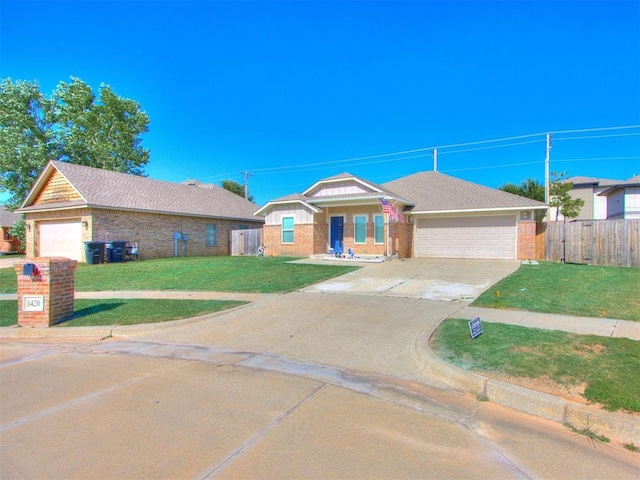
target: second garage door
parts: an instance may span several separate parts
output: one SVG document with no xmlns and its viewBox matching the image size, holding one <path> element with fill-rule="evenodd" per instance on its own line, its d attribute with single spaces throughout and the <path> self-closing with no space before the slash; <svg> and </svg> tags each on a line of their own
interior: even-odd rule
<svg viewBox="0 0 640 480">
<path fill-rule="evenodd" d="M 79 220 L 77 221 L 70 221 L 50 223 L 39 223 L 39 255 L 45 257 L 57 256 L 70 258 L 79 261 L 83 261 L 83 245 L 81 239 L 81 224 Z"/>
<path fill-rule="evenodd" d="M 491 216 L 457 217 L 417 219 L 415 253 L 417 257 L 498 259 L 516 259 L 516 215 L 497 215 Z"/>
</svg>

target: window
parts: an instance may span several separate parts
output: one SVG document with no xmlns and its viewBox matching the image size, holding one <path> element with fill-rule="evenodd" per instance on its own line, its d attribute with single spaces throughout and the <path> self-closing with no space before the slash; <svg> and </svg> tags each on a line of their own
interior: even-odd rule
<svg viewBox="0 0 640 480">
<path fill-rule="evenodd" d="M 362 244 L 366 243 L 366 233 L 367 215 L 354 215 L 354 223 L 355 229 L 354 240 L 356 244 Z"/>
<path fill-rule="evenodd" d="M 374 243 L 379 244 L 384 243 L 384 219 L 383 215 L 374 215 Z"/>
<path fill-rule="evenodd" d="M 206 224 L 206 246 L 217 246 L 218 244 L 217 225 L 215 224 Z"/>
<path fill-rule="evenodd" d="M 282 217 L 282 243 L 294 243 L 294 217 Z"/>
</svg>

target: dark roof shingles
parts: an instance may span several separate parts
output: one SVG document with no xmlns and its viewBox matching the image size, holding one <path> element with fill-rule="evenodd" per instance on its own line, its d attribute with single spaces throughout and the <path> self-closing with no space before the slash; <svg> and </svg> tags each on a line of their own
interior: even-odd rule
<svg viewBox="0 0 640 480">
<path fill-rule="evenodd" d="M 433 171 L 426 171 L 407 176 L 384 184 L 383 186 L 413 201 L 415 205 L 412 210 L 416 212 L 439 211 L 452 211 L 482 209 L 523 208 L 542 207 L 543 203 L 523 197 L 463 180 Z"/>
<path fill-rule="evenodd" d="M 144 177 L 77 165 L 65 162 L 51 162 L 76 189 L 85 200 L 87 205 L 106 208 L 166 213 L 171 214 L 240 219 L 255 221 L 261 221 L 261 219 L 253 215 L 256 205 L 233 193 L 217 186 L 204 188 L 197 186 L 167 182 Z"/>
</svg>

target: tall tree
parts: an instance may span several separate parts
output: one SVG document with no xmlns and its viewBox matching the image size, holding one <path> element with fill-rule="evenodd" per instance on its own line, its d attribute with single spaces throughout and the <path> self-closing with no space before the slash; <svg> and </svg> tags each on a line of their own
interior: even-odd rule
<svg viewBox="0 0 640 480">
<path fill-rule="evenodd" d="M 244 198 L 245 198 L 245 186 L 239 183 L 232 180 L 222 180 L 221 183 L 222 188 L 226 189 Z M 253 196 L 248 196 L 247 199 L 253 203 Z"/>
<path fill-rule="evenodd" d="M 528 198 L 543 202 L 545 198 L 545 186 L 535 179 L 525 179 L 519 186 L 512 183 L 507 183 L 498 188 L 501 190 Z"/>
<path fill-rule="evenodd" d="M 573 187 L 573 183 L 566 181 L 568 175 L 566 171 L 564 172 L 552 172 L 549 187 L 549 207 L 556 207 L 556 221 L 558 221 L 559 215 L 562 214 L 564 218 L 574 218 L 578 216 L 582 207 L 584 204 L 584 200 L 579 198 L 573 199 L 569 193 Z"/>
<path fill-rule="evenodd" d="M 512 183 L 507 183 L 500 187 L 499 188 L 500 190 L 542 202 L 545 202 L 545 186 L 535 179 L 530 179 L 530 178 L 521 182 L 520 186 Z M 546 212 L 543 210 L 538 210 L 536 213 L 536 222 L 542 222 Z"/>
<path fill-rule="evenodd" d="M 132 174 L 142 175 L 149 160 L 149 151 L 143 148 L 141 135 L 148 131 L 149 118 L 137 102 L 117 96 L 108 85 L 101 84 L 97 97 L 90 86 L 78 78 L 72 76 L 70 83 L 60 82 L 50 97 L 43 96 L 37 82 L 3 79 L 0 85 L 0 192 L 8 192 L 12 195 L 6 206 L 11 209 L 19 206 L 47 162 L 52 159 Z"/>
</svg>

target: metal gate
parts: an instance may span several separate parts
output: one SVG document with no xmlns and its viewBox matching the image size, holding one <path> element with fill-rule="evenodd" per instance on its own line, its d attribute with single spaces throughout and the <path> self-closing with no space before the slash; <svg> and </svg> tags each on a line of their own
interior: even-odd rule
<svg viewBox="0 0 640 480">
<path fill-rule="evenodd" d="M 234 230 L 230 231 L 230 236 L 229 240 L 231 256 L 235 256 L 256 255 L 260 246 L 262 243 L 262 228 L 258 229 L 254 229 Z"/>
</svg>

